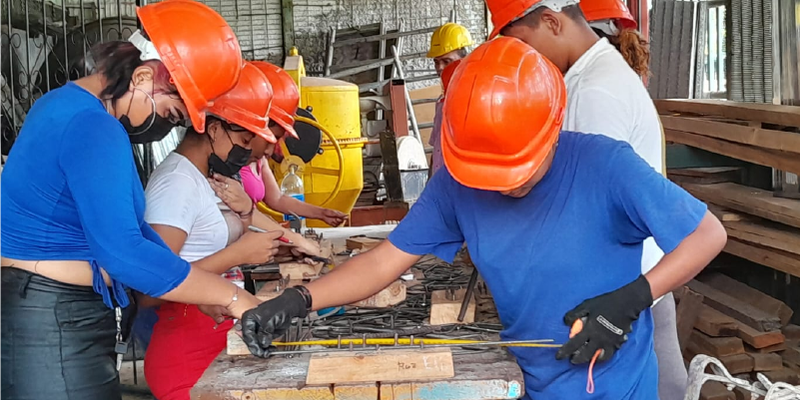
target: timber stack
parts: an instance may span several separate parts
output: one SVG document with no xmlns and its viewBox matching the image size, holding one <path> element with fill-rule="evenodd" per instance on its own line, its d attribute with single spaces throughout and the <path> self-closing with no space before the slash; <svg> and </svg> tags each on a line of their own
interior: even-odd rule
<svg viewBox="0 0 800 400">
<path fill-rule="evenodd" d="M 667 142 L 686 145 L 732 158 L 794 174 L 800 174 L 800 107 L 707 100 L 656 100 Z M 773 191 L 743 185 L 740 166 L 727 167 L 672 169 L 668 171 L 668 177 L 696 197 L 707 203 L 711 211 L 723 222 L 728 234 L 728 242 L 724 251 L 731 254 L 800 278 L 800 196 L 778 197 Z"/>
<path fill-rule="evenodd" d="M 680 345 L 687 363 L 698 354 L 706 354 L 720 359 L 732 375 L 752 381 L 757 380 L 756 373 L 762 373 L 774 382 L 779 381 L 800 386 L 800 326 L 789 323 L 794 311 L 784 303 L 723 274 L 714 272 L 702 274 L 674 293 L 678 302 L 676 313 Z M 703 386 L 701 400 L 737 400 L 742 393 L 730 392 L 719 382 L 710 382 Z"/>
</svg>

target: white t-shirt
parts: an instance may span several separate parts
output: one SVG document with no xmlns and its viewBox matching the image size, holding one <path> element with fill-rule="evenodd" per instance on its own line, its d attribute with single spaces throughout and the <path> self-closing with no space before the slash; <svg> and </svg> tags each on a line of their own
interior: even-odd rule
<svg viewBox="0 0 800 400">
<path fill-rule="evenodd" d="M 630 67 L 619 52 L 604 37 L 594 44 L 587 52 L 583 54 L 564 76 L 567 89 L 567 109 L 562 129 L 577 132 L 602 134 L 618 140 L 628 142 L 639 156 L 660 173 L 664 174 L 664 138 L 658 114 L 652 100 L 639 77 Z M 664 254 L 651 236 L 644 242 L 642 260 L 642 273 L 649 272 L 660 260 Z"/>
<path fill-rule="evenodd" d="M 219 200 L 203 174 L 187 159 L 187 158 L 172 151 L 155 170 L 151 176 L 145 191 L 146 201 L 145 221 L 149 224 L 156 224 L 174 227 L 187 233 L 187 238 L 179 253 L 180 257 L 190 262 L 204 258 L 221 250 L 227 246 L 230 234 L 228 225 L 218 204 Z"/>
</svg>

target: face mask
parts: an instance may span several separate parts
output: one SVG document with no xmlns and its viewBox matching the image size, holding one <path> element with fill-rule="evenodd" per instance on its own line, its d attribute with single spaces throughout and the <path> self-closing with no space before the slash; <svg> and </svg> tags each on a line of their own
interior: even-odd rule
<svg viewBox="0 0 800 400">
<path fill-rule="evenodd" d="M 252 151 L 244 148 L 233 142 L 228 133 L 227 129 L 225 129 L 226 134 L 233 145 L 233 146 L 224 162 L 214 151 L 213 142 L 211 142 L 212 152 L 208 159 L 210 174 L 217 173 L 227 177 L 233 178 L 238 180 L 238 174 L 241 169 L 249 163 L 249 159 Z M 211 141 L 210 135 L 209 140 Z"/>
<path fill-rule="evenodd" d="M 152 111 L 142 124 L 135 126 L 132 125 L 127 113 L 118 119 L 128 133 L 131 143 L 141 144 L 159 141 L 167 135 L 175 125 L 166 118 L 159 115 L 156 111 L 156 103 L 153 97 L 149 94 L 141 89 L 135 88 L 135 90 L 140 90 L 152 101 Z M 129 103 L 128 114 L 130 111 L 131 103 Z"/>
</svg>

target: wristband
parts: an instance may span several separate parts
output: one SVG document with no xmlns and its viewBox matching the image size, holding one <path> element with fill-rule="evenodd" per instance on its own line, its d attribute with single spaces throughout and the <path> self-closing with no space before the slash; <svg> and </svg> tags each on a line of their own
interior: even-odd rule
<svg viewBox="0 0 800 400">
<path fill-rule="evenodd" d="M 312 298 L 310 293 L 306 287 L 304 286 L 295 286 L 294 289 L 296 289 L 300 294 L 303 298 L 305 302 L 305 306 L 306 310 L 310 311 L 312 307 Z"/>
</svg>

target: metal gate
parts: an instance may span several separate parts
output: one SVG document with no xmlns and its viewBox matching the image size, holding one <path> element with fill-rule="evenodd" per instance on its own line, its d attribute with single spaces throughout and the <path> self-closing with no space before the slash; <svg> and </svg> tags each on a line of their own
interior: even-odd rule
<svg viewBox="0 0 800 400">
<path fill-rule="evenodd" d="M 127 39 L 137 28 L 135 13 L 136 2 L 132 0 L 62 0 L 57 3 L 46 0 L 2 0 L 2 12 L 0 30 L 2 41 L 2 52 L 0 56 L 2 63 L 2 120 L 0 124 L 2 131 L 2 152 L 6 155 L 32 104 L 45 93 L 85 74 L 81 69 L 81 61 L 90 47 L 99 42 Z"/>
</svg>

